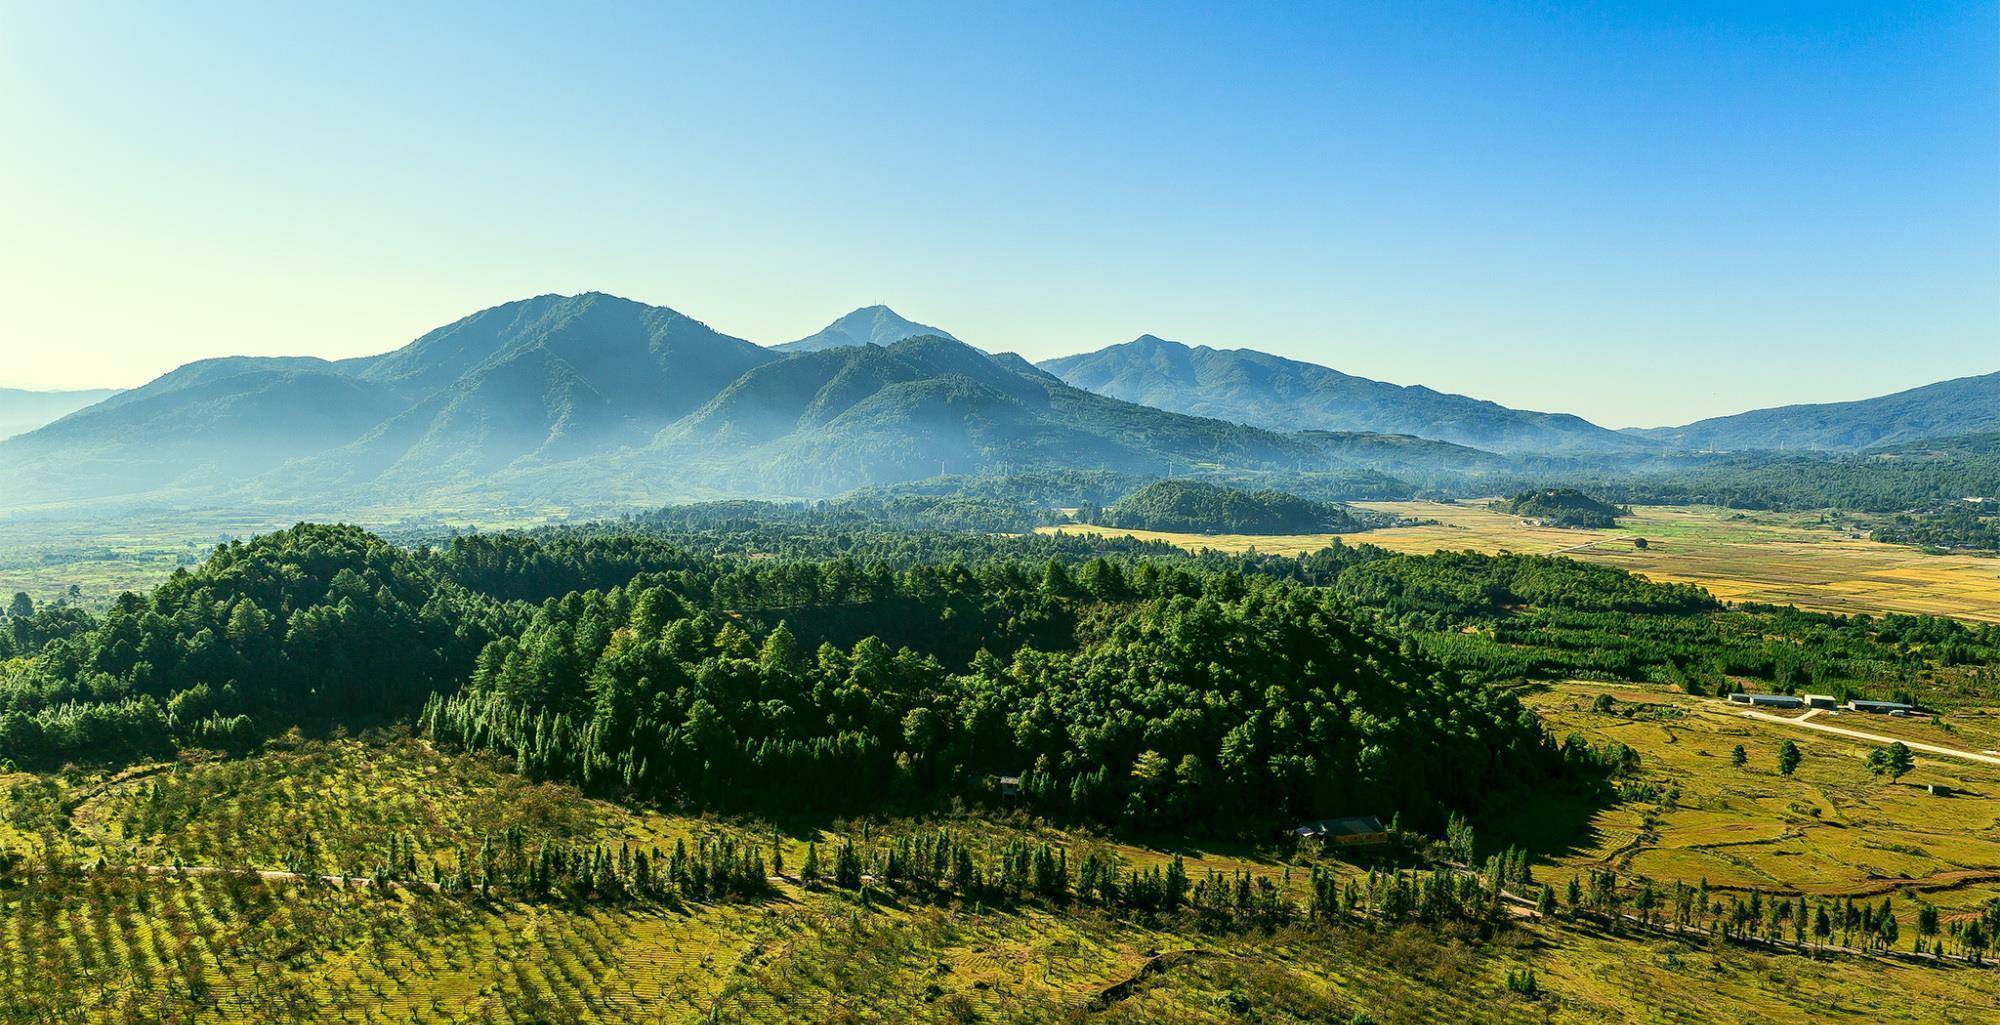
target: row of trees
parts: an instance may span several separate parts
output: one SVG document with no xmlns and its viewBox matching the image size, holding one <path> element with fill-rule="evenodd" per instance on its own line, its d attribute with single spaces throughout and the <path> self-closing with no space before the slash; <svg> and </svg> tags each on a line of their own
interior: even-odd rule
<svg viewBox="0 0 2000 1025">
<path fill-rule="evenodd" d="M 1552 887 L 1541 886 L 1536 900 L 1543 913 L 1564 913 L 1679 932 L 1707 934 L 1726 941 L 1751 941 L 1816 953 L 1831 946 L 1876 951 L 1898 950 L 1904 933 L 1891 896 L 1874 903 L 1852 897 L 1773 896 L 1753 887 L 1746 893 L 1712 891 L 1705 879 L 1694 885 L 1679 880 L 1665 887 L 1646 877 L 1622 878 L 1612 870 L 1593 870 L 1571 877 L 1560 900 Z M 2000 938 L 2000 899 L 1971 914 L 1945 919 L 1936 905 L 1919 902 L 1909 949 L 1914 952 L 1981 960 L 1991 957 Z"/>
</svg>

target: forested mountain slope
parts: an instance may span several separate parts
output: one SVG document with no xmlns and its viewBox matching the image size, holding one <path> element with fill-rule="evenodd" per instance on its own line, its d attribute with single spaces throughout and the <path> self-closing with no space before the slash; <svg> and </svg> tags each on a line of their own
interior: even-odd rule
<svg viewBox="0 0 2000 1025">
<path fill-rule="evenodd" d="M 1644 448 L 1644 444 L 1571 415 L 1515 410 L 1493 403 L 1416 386 L 1405 387 L 1349 375 L 1324 367 L 1247 349 L 1226 350 L 1186 345 L 1146 334 L 1133 341 L 1088 353 L 1044 361 L 1038 365 L 1076 386 L 1114 397 L 1174 411 L 1282 430 L 1354 431 L 1410 435 L 1505 453 L 1565 451 L 1617 451 Z"/>
<path fill-rule="evenodd" d="M 621 504 L 693 495 L 817 495 L 938 475 L 1029 469 L 1097 469 L 1156 474 L 1182 468 L 1313 471 L 1375 467 L 1357 437 L 1291 435 L 1150 408 L 1076 389 L 1012 354 L 992 355 L 904 320 L 882 307 L 857 311 L 828 330 L 859 342 L 781 354 L 717 332 L 673 310 L 591 293 L 542 296 L 483 310 L 383 355 L 332 362 L 313 358 L 233 357 L 196 362 L 0 446 L 0 492 L 14 505 L 162 494 L 214 502 L 282 502 L 326 509 L 347 504 Z"/>
<path fill-rule="evenodd" d="M 1790 449 L 1847 451 L 2000 429 L 2000 372 L 1932 384 L 1884 396 L 1847 402 L 1784 406 L 1707 419 L 1683 426 L 1635 430 L 1630 433 L 1682 448 L 1727 450 Z"/>
</svg>

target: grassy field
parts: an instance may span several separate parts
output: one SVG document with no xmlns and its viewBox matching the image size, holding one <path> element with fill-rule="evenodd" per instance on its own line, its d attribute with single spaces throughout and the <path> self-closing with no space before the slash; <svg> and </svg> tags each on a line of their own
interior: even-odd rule
<svg viewBox="0 0 2000 1025">
<path fill-rule="evenodd" d="M 1500 830 L 1550 852 L 1542 877 L 1559 885 L 1575 872 L 1604 867 L 1661 881 L 1708 882 L 1712 888 L 1822 897 L 1893 898 L 1907 927 L 1920 899 L 1948 910 L 1974 907 L 2000 895 L 2000 767 L 1918 752 L 1916 770 L 1897 783 L 1869 774 L 1863 759 L 1877 744 L 1745 717 L 1723 702 L 1644 687 L 1567 682 L 1525 698 L 1558 737 L 1578 732 L 1596 744 L 1619 740 L 1641 753 L 1641 780 L 1661 788 L 1661 799 L 1625 801 L 1597 812 L 1573 836 L 1549 836 L 1546 809 L 1527 809 Z M 1992 719 L 1976 712 L 1938 723 L 1849 714 L 1833 722 L 1847 728 L 1979 752 L 1992 743 Z M 1799 745 L 1805 758 L 1791 778 L 1777 770 L 1778 749 L 1788 739 Z M 1922 790 L 1926 783 L 1945 783 L 1958 792 L 1947 799 Z M 1734 767 L 1730 755 L 1738 744 L 1746 750 L 1747 765 Z M 1611 711 L 1595 710 L 1600 696 L 1612 698 Z"/>
<path fill-rule="evenodd" d="M 1658 581 L 1697 583 L 1724 600 L 1766 602 L 1837 613 L 1921 613 L 2000 623 L 2000 558 L 1929 554 L 1916 548 L 1869 541 L 1852 527 L 1823 524 L 1817 514 L 1757 513 L 1702 507 L 1638 507 L 1613 530 L 1579 530 L 1534 526 L 1476 503 L 1384 502 L 1359 506 L 1433 524 L 1385 529 L 1350 535 L 1206 535 L 1117 530 L 1092 526 L 1066 526 L 1046 529 L 1108 533 L 1169 541 L 1186 547 L 1293 554 L 1316 550 L 1337 537 L 1405 552 L 1468 550 L 1490 553 L 1563 554 L 1624 569 Z M 1645 538 L 1647 548 L 1637 548 L 1634 538 Z"/>
<path fill-rule="evenodd" d="M 102 607 L 125 591 L 146 591 L 180 568 L 193 566 L 205 559 L 217 544 L 283 529 L 302 521 L 357 523 L 394 534 L 403 530 L 475 525 L 484 531 L 537 526 L 569 519 L 569 510 L 557 507 L 506 510 L 454 509 L 413 511 L 391 508 L 364 510 L 346 516 L 311 510 L 248 507 L 229 510 L 153 510 L 130 515 L 22 513 L 0 514 L 0 601 L 17 592 L 27 592 L 39 605 L 68 597 L 75 586 L 76 600 L 88 607 Z"/>
<path fill-rule="evenodd" d="M 322 837 L 326 867 L 366 860 L 386 831 L 409 835 L 428 853 L 511 827 L 537 835 L 654 843 L 711 830 L 768 837 L 770 826 L 631 811 L 558 786 L 519 781 L 491 761 L 440 754 L 405 736 L 291 741 L 249 758 L 141 766 L 118 773 L 1 778 L 0 844 L 16 852 L 51 844 L 72 869 L 53 883 L 0 875 L 0 1022 L 1014 1022 L 1224 1023 L 1403 1022 L 1989 1021 L 2000 1008 L 2000 972 L 1764 954 L 1592 930 L 1562 921 L 1525 922 L 1485 939 L 1421 929 L 1282 927 L 1272 931 L 1211 931 L 1182 922 L 1115 917 L 1084 908 L 907 905 L 779 884 L 775 895 L 757 903 L 654 905 L 519 901 L 398 889 L 120 870 L 163 858 L 189 865 L 277 866 L 290 833 L 305 825 Z M 1776 780 L 1758 727 L 1687 708 L 1685 722 L 1663 726 L 1645 711 L 1628 720 L 1588 710 L 1597 690 L 1566 686 L 1532 699 L 1552 722 L 1645 745 L 1648 773 L 1690 780 L 1681 811 L 1668 812 L 1654 842 L 1629 845 L 1631 808 L 1614 808 L 1538 872 L 1546 879 L 1596 861 L 1691 857 L 1690 869 L 1775 885 L 1829 870 L 1797 861 L 1782 833 L 1801 832 L 1867 867 L 1813 885 L 1866 889 L 1880 870 L 1927 877 L 1996 861 L 1989 797 L 1951 805 L 1980 820 L 1959 837 L 1918 799 L 1857 777 L 1852 753 L 1812 746 L 1798 782 Z M 1167 850 L 1056 830 L 1024 819 L 953 818 L 951 825 L 991 843 L 1026 833 L 1142 866 L 1164 861 Z M 787 831 L 787 860 L 796 869 L 805 838 L 867 832 L 878 841 L 929 823 L 827 823 Z M 1266 851 L 1230 847 L 1187 851 L 1191 868 L 1284 870 Z M 1697 751 L 1729 741 L 1756 745 L 1748 772 L 1715 771 Z M 1922 761 L 1917 774 L 2000 791 L 1989 777 Z M 1541 991 L 1532 997 L 1507 991 L 1509 972 L 1534 969 Z M 1615 690 L 1636 707 L 1661 695 Z"/>
</svg>

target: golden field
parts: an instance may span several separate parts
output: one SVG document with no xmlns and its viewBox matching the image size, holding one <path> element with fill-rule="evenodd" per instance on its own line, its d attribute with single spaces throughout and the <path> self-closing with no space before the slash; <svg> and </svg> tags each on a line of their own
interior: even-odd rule
<svg viewBox="0 0 2000 1025">
<path fill-rule="evenodd" d="M 2000 559 L 1968 555 L 1934 555 L 1912 547 L 1874 542 L 1857 528 L 1822 523 L 1816 514 L 1757 513 L 1706 507 L 1637 507 L 1612 530 L 1583 530 L 1535 526 L 1477 503 L 1404 502 L 1354 503 L 1359 507 L 1431 523 L 1350 534 L 1274 535 L 1213 535 L 1122 530 L 1088 525 L 1066 525 L 1045 530 L 1103 533 L 1166 541 L 1192 549 L 1298 554 L 1317 550 L 1338 538 L 1404 552 L 1427 553 L 1442 550 L 1564 555 L 1614 566 L 1663 582 L 1696 583 L 1725 601 L 1787 604 L 1824 612 L 1926 614 L 2000 623 Z M 1632 539 L 1645 538 L 1649 547 L 1639 550 Z"/>
<path fill-rule="evenodd" d="M 1594 744 L 1621 741 L 1641 753 L 1640 779 L 1661 789 L 1656 800 L 1630 800 L 1589 811 L 1581 826 L 1557 833 L 1572 822 L 1546 807 L 1523 808 L 1505 827 L 1549 856 L 1538 877 L 1560 884 L 1575 872 L 1604 867 L 1661 881 L 1707 882 L 1717 889 L 1893 901 L 1905 926 L 1912 926 L 1918 899 L 1952 910 L 1968 910 L 2000 895 L 2000 766 L 1917 751 L 1915 772 L 1895 782 L 1870 774 L 1864 762 L 1873 742 L 1743 716 L 1740 708 L 1655 687 L 1568 682 L 1539 690 L 1523 698 L 1557 738 L 1578 732 Z M 1990 718 L 1978 712 L 1925 721 L 1847 713 L 1831 719 L 1823 712 L 1814 719 L 1837 727 L 1978 753 L 1991 741 Z M 1779 748 L 1788 739 L 1799 745 L 1805 759 L 1789 778 L 1776 768 Z M 1936 782 L 1953 788 L 1953 797 L 1932 796 L 1922 787 Z M 1730 753 L 1740 744 L 1748 755 L 1745 766 L 1733 766 Z M 1609 712 L 1593 708 L 1604 694 L 1613 698 Z"/>
</svg>

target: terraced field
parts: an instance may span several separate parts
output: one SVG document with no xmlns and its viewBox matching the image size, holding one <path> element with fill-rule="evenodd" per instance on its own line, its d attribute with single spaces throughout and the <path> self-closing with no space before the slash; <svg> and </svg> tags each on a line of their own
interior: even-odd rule
<svg viewBox="0 0 2000 1025">
<path fill-rule="evenodd" d="M 1579 530 L 1534 526 L 1476 503 L 1382 502 L 1356 505 L 1434 524 L 1346 534 L 1268 536 L 1175 534 L 1072 525 L 1045 529 L 1108 533 L 1168 541 L 1185 547 L 1294 554 L 1318 550 L 1336 537 L 1405 552 L 1452 550 L 1565 555 L 1618 567 L 1659 581 L 1697 583 L 1724 600 L 1766 602 L 1837 613 L 1911 613 L 2000 622 L 2000 558 L 1929 554 L 1915 548 L 1870 541 L 1853 530 L 1824 524 L 1813 514 L 1753 513 L 1702 507 L 1639 507 L 1612 530 Z M 1645 538 L 1647 548 L 1637 548 L 1634 538 Z"/>
</svg>

